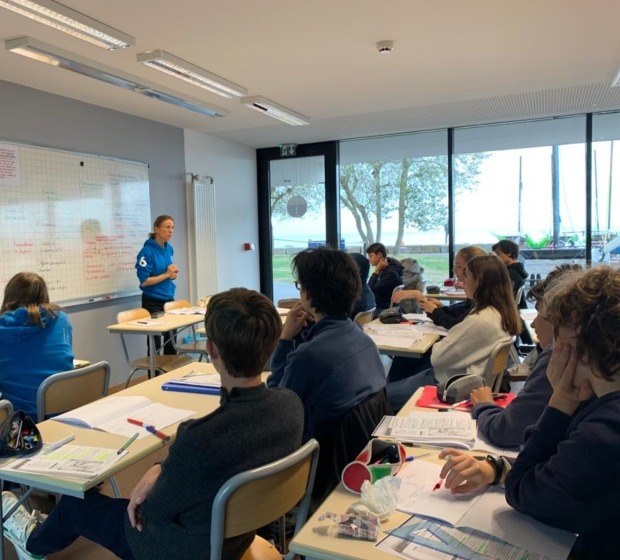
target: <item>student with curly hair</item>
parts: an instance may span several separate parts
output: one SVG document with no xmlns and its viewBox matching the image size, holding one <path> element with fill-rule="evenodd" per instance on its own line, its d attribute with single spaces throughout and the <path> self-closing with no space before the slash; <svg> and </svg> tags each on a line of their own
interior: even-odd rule
<svg viewBox="0 0 620 560">
<path fill-rule="evenodd" d="M 620 509 L 616 492 L 620 485 L 620 339 L 620 271 L 601 265 L 564 284 L 545 305 L 555 333 L 553 353 L 546 373 L 553 390 L 549 403 L 536 424 L 526 430 L 524 447 L 510 468 L 510 461 L 480 461 L 466 453 L 452 449 L 443 450 L 439 456 L 449 459 L 442 471 L 446 487 L 454 493 L 465 493 L 505 480 L 507 502 L 515 509 L 549 525 L 579 534 L 570 557 L 578 560 L 599 560 L 619 557 L 616 531 L 620 523 Z"/>
</svg>

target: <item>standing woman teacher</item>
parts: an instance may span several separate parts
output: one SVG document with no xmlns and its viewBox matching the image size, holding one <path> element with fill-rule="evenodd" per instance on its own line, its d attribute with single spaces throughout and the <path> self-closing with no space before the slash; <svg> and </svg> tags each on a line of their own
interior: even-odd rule
<svg viewBox="0 0 620 560">
<path fill-rule="evenodd" d="M 153 231 L 145 242 L 143 247 L 137 256 L 136 268 L 142 292 L 142 307 L 151 313 L 158 312 L 163 312 L 165 303 L 174 300 L 176 286 L 173 281 L 177 278 L 178 268 L 173 262 L 174 250 L 170 243 L 175 227 L 173 218 L 168 215 L 159 215 L 154 222 Z M 164 354 L 177 354 L 170 340 L 171 334 L 166 332 Z M 160 337 L 155 337 L 155 345 L 158 350 L 161 343 Z"/>
</svg>

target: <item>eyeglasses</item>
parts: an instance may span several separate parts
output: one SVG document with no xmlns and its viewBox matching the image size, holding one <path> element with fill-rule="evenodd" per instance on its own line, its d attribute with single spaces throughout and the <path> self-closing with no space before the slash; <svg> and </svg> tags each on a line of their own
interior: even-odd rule
<svg viewBox="0 0 620 560">
<path fill-rule="evenodd" d="M 297 290 L 300 291 L 301 291 L 302 287 L 301 283 L 298 281 L 294 281 L 294 285 Z"/>
</svg>

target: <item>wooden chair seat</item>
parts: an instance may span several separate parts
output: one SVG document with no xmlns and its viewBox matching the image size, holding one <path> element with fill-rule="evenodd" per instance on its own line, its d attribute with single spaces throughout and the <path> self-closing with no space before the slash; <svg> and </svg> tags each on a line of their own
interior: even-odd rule
<svg viewBox="0 0 620 560">
<path fill-rule="evenodd" d="M 242 556 L 240 560 L 282 560 L 282 556 L 274 546 L 264 539 L 258 536 L 256 536 L 250 547 Z"/>
</svg>

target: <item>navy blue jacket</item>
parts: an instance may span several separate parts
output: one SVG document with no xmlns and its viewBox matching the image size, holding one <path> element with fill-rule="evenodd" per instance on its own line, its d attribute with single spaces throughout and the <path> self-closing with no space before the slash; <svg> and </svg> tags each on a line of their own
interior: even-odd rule
<svg viewBox="0 0 620 560">
<path fill-rule="evenodd" d="M 473 305 L 473 301 L 468 299 L 467 300 L 436 308 L 435 310 L 428 314 L 435 325 L 441 326 L 449 330 L 450 328 L 463 321 L 465 317 L 469 314 Z"/>
<path fill-rule="evenodd" d="M 387 257 L 388 264 L 379 274 L 373 273 L 368 281 L 368 285 L 375 296 L 377 311 L 389 308 L 391 304 L 391 296 L 394 288 L 402 284 L 402 275 L 404 268 L 395 258 Z"/>
<path fill-rule="evenodd" d="M 546 375 L 546 371 L 552 351 L 551 346 L 539 355 L 530 374 L 518 396 L 505 409 L 491 403 L 482 403 L 472 407 L 472 417 L 477 420 L 478 435 L 491 444 L 501 448 L 522 446 L 525 429 L 529 426 L 535 424 L 547 405 L 553 391 Z"/>
<path fill-rule="evenodd" d="M 350 318 L 329 316 L 321 320 L 302 335 L 304 342 L 300 344 L 291 339 L 280 340 L 272 359 L 272 373 L 267 381 L 268 387 L 284 387 L 296 392 L 304 404 L 304 441 L 313 437 L 319 424 L 336 419 L 385 386 L 386 378 L 376 345 Z"/>
<path fill-rule="evenodd" d="M 153 238 L 149 238 L 145 242 L 143 247 L 137 256 L 135 268 L 141 285 L 147 278 L 165 273 L 169 265 L 173 263 L 173 248 L 167 241 L 162 248 Z M 174 299 L 176 287 L 172 279 L 167 279 L 156 284 L 147 286 L 140 286 L 140 288 L 145 295 L 156 300 L 165 301 L 170 301 Z"/>
<path fill-rule="evenodd" d="M 537 423 L 526 430 L 525 445 L 506 477 L 506 501 L 515 509 L 549 525 L 580 534 L 573 550 L 579 560 L 598 560 L 618 558 L 618 538 L 617 531 L 620 526 L 620 503 L 618 499 L 620 483 L 620 390 L 586 402 L 572 417 L 552 407 L 546 408 Z"/>
</svg>

